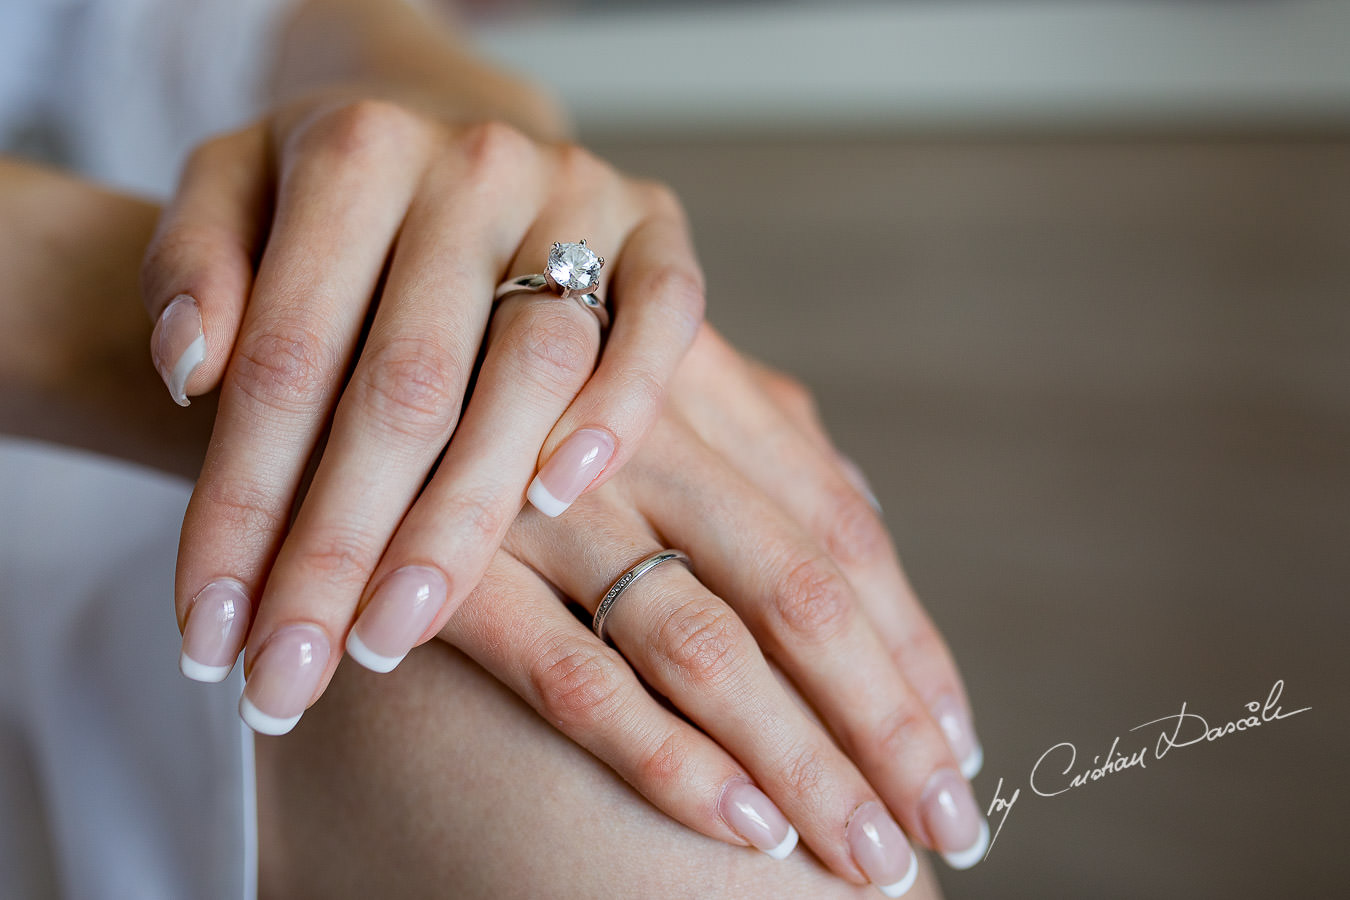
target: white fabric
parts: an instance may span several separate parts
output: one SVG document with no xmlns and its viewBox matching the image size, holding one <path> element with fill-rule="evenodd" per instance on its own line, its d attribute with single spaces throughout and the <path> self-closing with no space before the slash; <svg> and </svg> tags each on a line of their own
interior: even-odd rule
<svg viewBox="0 0 1350 900">
<path fill-rule="evenodd" d="M 138 898 L 142 900 L 253 897 L 252 741 L 235 712 L 239 675 L 215 686 L 190 682 L 177 672 L 179 636 L 173 623 L 172 592 L 177 533 L 190 488 L 184 483 L 116 462 L 36 444 L 0 440 L 0 796 L 0 897 Z"/>
<path fill-rule="evenodd" d="M 20 141 L 56 155 L 61 164 L 125 190 L 157 197 L 171 189 L 187 151 L 209 134 L 240 126 L 256 115 L 275 49 L 279 21 L 295 0 L 0 0 L 0 148 L 13 149 Z"/>
<path fill-rule="evenodd" d="M 235 713 L 241 677 L 211 687 L 187 681 L 177 671 L 179 639 L 170 606 L 177 536 L 188 486 L 127 466 L 37 445 L 0 440 L 0 898 L 245 898 L 256 895 L 256 827 L 253 810 L 252 740 Z M 0 0 L 0 151 L 33 154 L 134 193 L 163 196 L 172 188 L 186 151 L 209 134 L 233 128 L 256 116 L 279 25 L 293 0 Z"/>
</svg>

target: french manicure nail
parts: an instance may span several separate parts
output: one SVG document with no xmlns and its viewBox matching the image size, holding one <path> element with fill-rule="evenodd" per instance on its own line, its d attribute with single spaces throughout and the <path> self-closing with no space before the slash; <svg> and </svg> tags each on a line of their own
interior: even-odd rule
<svg viewBox="0 0 1350 900">
<path fill-rule="evenodd" d="M 210 583 L 194 597 L 185 623 L 179 669 L 186 677 L 201 682 L 220 682 L 228 675 L 246 638 L 252 606 L 243 587 L 238 581 L 223 579 Z"/>
<path fill-rule="evenodd" d="M 597 429 L 582 429 L 573 434 L 556 450 L 531 483 L 527 495 L 530 502 L 541 512 L 551 517 L 560 516 L 594 480 L 608 462 L 614 451 L 613 438 L 607 433 Z"/>
<path fill-rule="evenodd" d="M 979 862 L 987 850 L 990 834 L 987 822 L 980 813 L 968 783 L 954 769 L 941 769 L 931 777 L 920 802 L 921 815 L 935 847 L 953 869 L 967 869 Z"/>
<path fill-rule="evenodd" d="M 360 664 L 381 674 L 391 671 L 398 665 L 441 610 L 447 595 L 446 579 L 436 569 L 422 566 L 406 566 L 395 571 L 383 580 L 348 636 L 346 646 L 347 653 Z"/>
<path fill-rule="evenodd" d="M 731 828 L 758 849 L 774 859 L 781 860 L 791 854 L 798 841 L 798 833 L 772 801 L 755 786 L 745 781 L 739 780 L 733 782 L 724 790 L 720 805 L 721 815 Z"/>
<path fill-rule="evenodd" d="M 932 708 L 932 713 L 942 730 L 955 758 L 959 761 L 962 775 L 968 780 L 974 778 L 982 768 L 983 760 L 983 750 L 976 736 L 971 718 L 966 708 L 953 697 L 949 695 L 941 698 Z"/>
<path fill-rule="evenodd" d="M 846 839 L 855 862 L 871 882 L 886 896 L 893 898 L 903 896 L 917 880 L 918 866 L 917 858 L 896 822 L 877 801 L 869 801 L 855 811 L 846 828 Z"/>
<path fill-rule="evenodd" d="M 240 700 L 239 711 L 242 719 L 256 732 L 269 735 L 285 734 L 294 727 L 307 707 L 326 668 L 330 652 L 329 642 L 324 632 L 314 625 L 293 625 L 280 630 L 268 641 L 255 663 Z"/>
<path fill-rule="evenodd" d="M 173 299 L 162 312 L 154 328 L 151 339 L 152 355 L 156 368 L 175 402 L 185 407 L 190 404 L 185 392 L 185 386 L 192 373 L 204 360 L 206 347 L 200 311 L 194 297 L 181 293 Z"/>
</svg>

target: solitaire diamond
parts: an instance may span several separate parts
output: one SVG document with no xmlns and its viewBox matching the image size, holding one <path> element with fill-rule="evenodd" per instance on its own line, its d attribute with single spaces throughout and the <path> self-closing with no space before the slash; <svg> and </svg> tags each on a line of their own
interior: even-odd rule
<svg viewBox="0 0 1350 900">
<path fill-rule="evenodd" d="M 547 274 L 560 288 L 572 293 L 590 293 L 598 286 L 598 274 L 603 264 L 603 259 L 596 256 L 583 242 L 577 243 L 555 243 L 549 253 L 546 270 Z"/>
</svg>

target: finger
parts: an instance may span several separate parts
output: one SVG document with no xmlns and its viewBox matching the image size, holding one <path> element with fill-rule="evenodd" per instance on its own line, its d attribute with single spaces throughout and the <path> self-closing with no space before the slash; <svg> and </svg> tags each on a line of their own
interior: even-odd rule
<svg viewBox="0 0 1350 900">
<path fill-rule="evenodd" d="M 252 283 L 253 266 L 263 235 L 270 176 L 265 128 L 258 125 L 205 143 L 189 157 L 175 195 L 163 212 L 142 266 L 143 299 L 155 326 L 151 340 L 152 358 L 174 401 L 186 407 L 189 398 L 215 389 L 230 357 Z"/>
<path fill-rule="evenodd" d="M 224 675 L 240 649 L 238 629 L 229 629 L 228 641 L 198 640 L 198 624 L 216 620 L 225 590 L 231 590 L 234 606 L 256 607 L 264 576 L 280 544 L 305 466 L 330 413 L 392 240 L 411 196 L 418 132 L 374 127 L 383 123 L 347 112 L 320 122 L 328 133 L 311 133 L 296 144 L 281 173 L 276 217 L 233 358 L 224 378 L 213 437 L 185 518 L 180 546 L 176 593 L 181 624 L 186 618 L 185 657 Z M 288 682 L 302 683 L 279 673 L 258 686 Z M 204 616 L 188 615 L 190 605 Z M 304 676 L 312 689 L 314 676 Z"/>
<path fill-rule="evenodd" d="M 602 484 L 628 460 L 661 411 L 667 386 L 696 332 L 704 310 L 703 278 L 682 217 L 672 210 L 647 220 L 629 237 L 618 260 L 611 285 L 613 325 L 597 370 L 554 428 L 540 453 L 543 463 L 528 493 L 535 507 L 549 516 L 560 515 L 581 493 Z M 608 457 L 593 454 L 596 432 L 609 437 Z"/>
<path fill-rule="evenodd" d="M 907 580 L 873 500 L 860 491 L 821 429 L 796 424 L 814 420 L 813 405 L 804 389 L 784 378 L 775 386 L 778 396 L 789 395 L 788 411 L 769 401 L 758 387 L 756 375 L 725 342 L 705 328 L 681 373 L 682 385 L 676 396 L 685 418 L 711 447 L 804 527 L 845 573 L 890 653 L 940 725 L 964 776 L 972 779 L 982 766 L 983 752 L 977 738 L 964 685 L 950 651 Z"/>
<path fill-rule="evenodd" d="M 507 146 L 481 147 L 486 139 L 467 138 L 462 158 L 442 160 L 425 179 L 402 227 L 376 314 L 359 359 L 336 410 L 331 431 L 313 481 L 269 575 L 263 602 L 248 643 L 251 651 L 266 644 L 276 630 L 301 621 L 319 627 L 333 648 L 346 643 L 355 659 L 378 672 L 391 670 L 440 613 L 452 581 L 464 595 L 481 571 L 477 556 L 457 560 L 456 568 L 445 574 L 422 565 L 385 579 L 380 588 L 381 606 L 366 622 L 362 635 L 348 634 L 361 597 L 385 549 L 459 421 L 461 405 L 487 323 L 493 286 L 535 214 L 530 199 L 539 195 L 539 166 L 525 137 Z M 493 498 L 508 521 L 520 504 L 521 486 Z M 490 401 L 490 372 L 478 393 L 478 404 Z M 518 480 L 524 482 L 532 454 L 522 453 Z M 321 690 L 338 661 L 332 658 L 318 684 Z M 587 327 L 585 311 L 575 310 L 578 332 Z M 472 438 L 475 425 L 466 422 L 459 441 Z M 518 402 L 525 387 L 507 381 Z M 534 429 L 542 434 L 556 410 Z M 391 632 L 402 646 L 391 652 Z M 478 552 L 490 557 L 496 543 Z M 488 462 L 502 465 L 500 453 Z"/>
<path fill-rule="evenodd" d="M 433 635 L 478 581 L 521 506 L 543 440 L 590 375 L 598 355 L 600 334 L 594 316 L 580 302 L 548 293 L 519 293 L 505 297 L 495 308 L 482 364 L 465 413 L 429 484 L 412 507 L 371 578 L 372 587 L 346 642 L 349 655 L 378 672 L 394 668 L 411 647 Z M 587 194 L 587 179 L 564 179 L 576 196 L 551 196 L 545 207 L 568 210 L 564 217 L 549 211 L 533 221 L 507 271 L 517 276 L 542 267 L 557 236 L 592 234 L 597 247 L 620 245 L 630 222 L 612 177 Z M 410 601 L 402 570 L 435 572 L 437 585 L 444 583 L 446 598 L 432 624 L 405 614 Z M 608 434 L 592 431 L 590 453 L 600 455 L 611 445 Z M 437 562 L 452 559 L 453 568 Z"/>
<path fill-rule="evenodd" d="M 653 435 L 660 452 L 640 457 L 629 491 L 638 508 L 645 511 L 666 539 L 688 550 L 705 584 L 731 602 L 757 639 L 820 714 L 847 753 L 909 833 L 944 854 L 953 865 L 971 864 L 982 855 L 988 834 L 971 791 L 926 704 L 899 669 L 844 574 L 822 548 L 782 516 L 777 506 L 693 438 L 664 422 Z"/>
<path fill-rule="evenodd" d="M 642 677 L 743 765 L 796 827 L 817 856 L 840 876 L 862 882 L 884 870 L 888 885 L 903 879 L 914 863 L 912 851 L 864 778 L 823 731 L 816 727 L 780 686 L 751 635 L 732 610 L 680 565 L 667 563 L 636 580 L 620 594 L 606 623 L 609 636 Z M 593 613 L 611 581 L 660 548 L 639 517 L 608 505 L 614 494 L 599 491 L 577 506 L 565 527 L 550 523 L 525 529 L 540 535 L 536 541 L 512 536 L 537 570 Z M 858 844 L 861 827 L 850 823 L 860 809 L 889 827 L 884 866 L 868 867 L 869 856 Z"/>
<path fill-rule="evenodd" d="M 371 587 L 347 641 L 347 650 L 357 661 L 380 672 L 394 668 L 410 648 L 432 636 L 475 586 L 519 511 L 541 441 L 589 374 L 598 350 L 598 332 L 590 314 L 572 301 L 523 296 L 504 300 L 494 314 L 485 358 L 464 415 L 430 482 L 408 512 L 370 580 Z M 445 600 L 430 625 L 403 612 L 413 603 L 404 574 L 434 571 L 437 584 L 445 584 Z"/>
<path fill-rule="evenodd" d="M 619 654 L 599 641 L 567 611 L 547 585 L 521 563 L 500 552 L 473 593 L 440 633 L 518 694 L 554 726 L 599 758 L 666 814 L 701 833 L 729 843 L 753 846 L 778 860 L 787 856 L 796 845 L 796 831 L 739 764 L 707 737 L 664 708 L 649 695 Z"/>
</svg>

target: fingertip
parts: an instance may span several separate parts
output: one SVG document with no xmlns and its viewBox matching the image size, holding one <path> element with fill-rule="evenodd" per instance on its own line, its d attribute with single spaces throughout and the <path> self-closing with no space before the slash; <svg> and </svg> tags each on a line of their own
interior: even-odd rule
<svg viewBox="0 0 1350 900">
<path fill-rule="evenodd" d="M 151 350 L 154 364 L 173 400 L 180 406 L 186 407 L 190 404 L 186 392 L 187 382 L 204 361 L 206 356 L 206 344 L 200 308 L 193 295 L 183 293 L 174 297 L 161 313 L 152 333 Z"/>
</svg>

